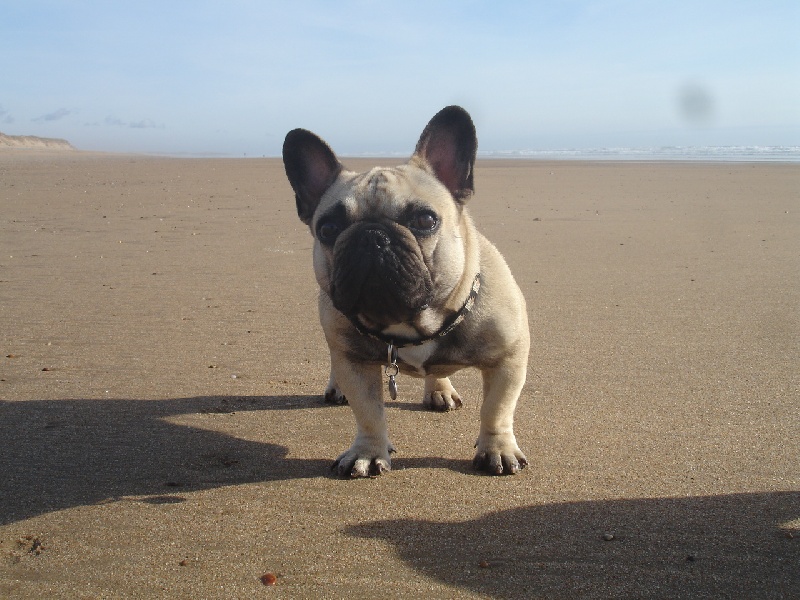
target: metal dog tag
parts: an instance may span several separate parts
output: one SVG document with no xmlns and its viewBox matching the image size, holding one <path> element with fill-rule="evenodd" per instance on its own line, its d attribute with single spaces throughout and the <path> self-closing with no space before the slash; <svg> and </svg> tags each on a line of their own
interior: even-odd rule
<svg viewBox="0 0 800 600">
<path fill-rule="evenodd" d="M 397 388 L 396 377 L 399 373 L 399 368 L 397 364 L 397 350 L 393 344 L 389 344 L 388 349 L 388 355 L 387 359 L 389 364 L 385 368 L 385 373 L 388 377 L 388 384 L 389 394 L 392 400 L 397 399 Z"/>
</svg>

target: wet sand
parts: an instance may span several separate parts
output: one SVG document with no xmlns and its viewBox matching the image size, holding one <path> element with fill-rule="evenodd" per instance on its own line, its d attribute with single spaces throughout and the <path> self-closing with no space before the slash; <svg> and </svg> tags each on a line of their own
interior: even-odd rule
<svg viewBox="0 0 800 600">
<path fill-rule="evenodd" d="M 328 464 L 350 444 L 355 427 L 349 409 L 322 403 L 329 362 L 317 317 L 310 234 L 296 217 L 292 193 L 277 159 L 181 159 L 4 149 L 0 154 L 0 598 L 253 598 L 596 598 L 799 597 L 800 588 L 800 165 L 479 161 L 470 208 L 478 226 L 503 252 L 527 298 L 532 340 L 528 378 L 516 414 L 517 439 L 532 464 L 518 476 L 491 478 L 470 468 L 481 399 L 479 375 L 467 370 L 452 379 L 466 403 L 460 411 L 440 415 L 421 410 L 422 382 L 403 376 L 398 400 L 388 402 L 389 433 L 397 448 L 392 472 L 376 480 L 348 481 L 331 477 Z M 344 160 L 354 168 L 387 161 Z M 277 576 L 274 587 L 261 582 L 266 572 Z"/>
</svg>

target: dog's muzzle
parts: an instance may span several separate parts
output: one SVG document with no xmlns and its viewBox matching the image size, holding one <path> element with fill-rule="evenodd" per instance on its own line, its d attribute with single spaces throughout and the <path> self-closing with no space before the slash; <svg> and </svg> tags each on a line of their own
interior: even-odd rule
<svg viewBox="0 0 800 600">
<path fill-rule="evenodd" d="M 332 276 L 331 295 L 335 307 L 349 317 L 363 316 L 374 325 L 385 326 L 409 321 L 430 302 L 432 294 L 432 280 L 416 240 L 410 232 L 396 224 L 370 223 L 356 223 L 340 235 L 334 248 L 334 264 Z"/>
</svg>

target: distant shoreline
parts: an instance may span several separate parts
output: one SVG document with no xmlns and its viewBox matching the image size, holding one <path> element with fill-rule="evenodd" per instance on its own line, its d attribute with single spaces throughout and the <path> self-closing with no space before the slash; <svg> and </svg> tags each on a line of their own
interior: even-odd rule
<svg viewBox="0 0 800 600">
<path fill-rule="evenodd" d="M 623 147 L 540 150 L 494 150 L 478 151 L 478 160 L 494 161 L 498 160 L 548 162 L 628 162 L 632 163 L 673 162 L 702 163 L 800 163 L 800 145 L 793 146 L 670 146 L 643 148 L 631 148 Z M 206 159 L 280 159 L 279 155 L 248 153 L 242 154 L 203 152 L 144 152 L 80 150 L 64 139 L 22 135 L 16 136 L 0 133 L 0 150 L 65 151 L 96 155 L 136 156 L 157 158 Z M 412 154 L 411 150 L 404 152 L 343 153 L 339 155 L 342 160 L 405 160 Z"/>
</svg>

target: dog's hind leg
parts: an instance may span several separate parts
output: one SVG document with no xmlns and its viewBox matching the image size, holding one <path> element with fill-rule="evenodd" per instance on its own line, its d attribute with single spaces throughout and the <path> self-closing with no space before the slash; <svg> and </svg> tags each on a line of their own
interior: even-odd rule
<svg viewBox="0 0 800 600">
<path fill-rule="evenodd" d="M 452 385 L 449 378 L 440 378 L 430 375 L 425 377 L 425 384 L 423 402 L 425 407 L 435 411 L 445 412 L 461 408 L 462 404 L 461 397 Z"/>
<path fill-rule="evenodd" d="M 331 371 L 328 384 L 327 385 L 324 394 L 324 402 L 337 405 L 343 405 L 347 404 L 347 399 L 340 389 L 336 382 L 332 371 Z"/>
</svg>

